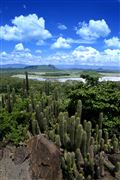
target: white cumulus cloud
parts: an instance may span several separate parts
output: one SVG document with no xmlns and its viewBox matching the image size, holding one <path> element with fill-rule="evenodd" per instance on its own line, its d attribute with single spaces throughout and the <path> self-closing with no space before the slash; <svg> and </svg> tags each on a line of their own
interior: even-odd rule
<svg viewBox="0 0 120 180">
<path fill-rule="evenodd" d="M 85 22 L 78 24 L 81 26 L 77 28 L 76 29 L 76 34 L 77 34 L 82 38 L 88 40 L 95 40 L 101 37 L 106 37 L 111 31 L 109 27 L 104 19 L 100 20 L 90 20 L 89 23 L 85 23 Z"/>
<path fill-rule="evenodd" d="M 93 58 L 91 59 L 98 58 L 100 55 L 99 50 L 98 52 L 95 48 L 91 47 L 79 46 L 72 52 L 72 55 L 76 58 L 80 58 L 80 59 L 85 61 L 85 60 L 90 59 Z"/>
<path fill-rule="evenodd" d="M 23 51 L 24 49 L 24 47 L 22 43 L 17 44 L 15 46 L 15 50 L 19 51 Z"/>
<path fill-rule="evenodd" d="M 63 30 L 67 30 L 67 26 L 63 24 L 59 23 L 58 24 L 58 29 Z"/>
<path fill-rule="evenodd" d="M 113 37 L 110 39 L 105 39 L 104 41 L 107 46 L 110 47 L 120 48 L 120 39 L 117 37 Z"/>
<path fill-rule="evenodd" d="M 109 59 L 113 58 L 118 59 L 116 60 L 120 61 L 120 49 L 107 49 L 105 50 L 104 51 L 105 55 L 107 55 L 111 58 Z"/>
<path fill-rule="evenodd" d="M 60 51 L 48 56 L 45 58 L 47 63 L 59 64 L 76 65 L 85 65 L 108 66 L 119 66 L 120 68 L 120 50 L 118 49 L 106 49 L 102 51 L 100 51 L 90 46 L 78 46 L 78 47 L 71 51 L 67 52 L 60 52 Z"/>
<path fill-rule="evenodd" d="M 0 53 L 0 60 L 1 64 L 18 64 L 16 63 L 25 64 L 30 64 L 28 65 L 32 64 L 30 65 L 34 64 L 35 65 L 40 64 L 42 63 L 42 59 L 40 55 L 37 56 L 29 52 L 23 51 L 16 51 L 14 50 L 10 53 L 6 53 L 4 52 Z"/>
<path fill-rule="evenodd" d="M 25 48 L 24 47 L 22 43 L 19 43 L 15 45 L 14 51 L 22 51 L 29 52 L 30 50 L 31 49 Z"/>
<path fill-rule="evenodd" d="M 44 54 L 44 52 L 42 52 L 42 54 L 40 49 L 36 49 L 36 51 L 29 51 L 25 49 L 28 49 L 18 43 L 14 48 L 12 52 L 8 53 L 4 51 L 0 53 L 1 64 L 14 64 L 18 63 L 25 64 L 49 64 L 59 64 L 78 65 L 88 65 L 107 66 L 116 66 L 120 67 L 120 49 L 111 49 L 109 48 L 102 51 L 100 51 L 96 49 L 91 46 L 79 46 L 66 52 L 57 50 L 59 51 L 48 55 Z M 20 47 L 21 45 L 21 49 Z"/>
<path fill-rule="evenodd" d="M 6 57 L 7 55 L 8 54 L 4 51 L 0 53 L 1 58 L 2 57 Z"/>
<path fill-rule="evenodd" d="M 65 48 L 66 49 L 71 48 L 70 44 L 69 44 L 68 40 L 62 37 L 60 37 L 56 40 L 57 41 L 53 43 L 51 47 L 52 49 L 57 48 L 57 49 L 61 48 Z"/>
<path fill-rule="evenodd" d="M 43 17 L 40 17 L 40 18 L 35 14 L 30 14 L 27 16 L 23 16 L 23 15 L 16 17 L 12 20 L 12 26 L 7 25 L 7 24 L 4 26 L 0 26 L 0 39 L 9 40 L 7 41 L 12 40 L 20 41 L 27 40 L 44 40 L 52 37 L 51 33 L 45 28 L 45 21 Z"/>
</svg>

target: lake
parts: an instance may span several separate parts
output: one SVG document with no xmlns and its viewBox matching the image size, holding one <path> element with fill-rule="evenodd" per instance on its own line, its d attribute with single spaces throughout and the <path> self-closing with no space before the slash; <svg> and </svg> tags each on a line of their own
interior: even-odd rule
<svg viewBox="0 0 120 180">
<path fill-rule="evenodd" d="M 47 78 L 39 77 L 35 75 L 29 75 L 29 79 L 31 79 L 41 81 L 54 81 L 65 82 L 69 80 L 70 81 L 80 81 L 84 83 L 85 83 L 85 80 L 83 78 L 75 77 L 70 77 L 64 78 L 66 77 L 58 78 Z M 102 81 L 116 81 L 114 82 L 120 81 L 120 77 L 118 76 L 104 76 L 100 78 L 99 79 L 100 83 Z M 18 75 L 14 75 L 11 77 L 14 77 L 23 78 L 24 80 L 25 76 L 26 75 L 19 74 Z"/>
</svg>

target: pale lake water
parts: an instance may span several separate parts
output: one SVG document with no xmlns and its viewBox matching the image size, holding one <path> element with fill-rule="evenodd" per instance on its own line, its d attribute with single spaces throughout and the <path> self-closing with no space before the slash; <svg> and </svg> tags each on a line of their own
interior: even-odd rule
<svg viewBox="0 0 120 180">
<path fill-rule="evenodd" d="M 72 77 L 64 78 L 66 77 L 60 78 L 46 78 L 40 77 L 29 75 L 29 79 L 31 79 L 41 81 L 52 81 L 65 82 L 69 80 L 72 81 L 79 81 L 84 82 L 86 81 L 82 78 Z M 105 76 L 101 78 L 99 78 L 100 83 L 102 81 L 115 81 L 115 82 L 119 81 L 120 83 L 120 77 L 118 76 Z M 25 75 L 18 75 L 20 74 L 16 75 L 15 75 L 11 77 L 25 78 Z"/>
</svg>

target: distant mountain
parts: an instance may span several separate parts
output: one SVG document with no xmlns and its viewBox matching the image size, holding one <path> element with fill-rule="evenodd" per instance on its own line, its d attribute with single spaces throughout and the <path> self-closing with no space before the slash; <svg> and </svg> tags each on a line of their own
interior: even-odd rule
<svg viewBox="0 0 120 180">
<path fill-rule="evenodd" d="M 19 69 L 34 70 L 47 70 L 45 71 L 50 70 L 57 70 L 57 69 L 54 65 L 48 64 L 50 65 L 33 65 L 19 64 L 6 64 L 4 65 L 0 65 L 0 68 L 3 69 Z"/>
<path fill-rule="evenodd" d="M 48 64 L 50 65 L 36 65 L 28 66 L 24 67 L 24 69 L 29 70 L 57 70 L 57 69 L 54 65 Z"/>
<path fill-rule="evenodd" d="M 66 65 L 62 64 L 64 65 L 56 65 L 56 68 L 63 69 L 65 69 L 70 70 L 68 69 L 73 70 L 95 70 L 100 72 L 105 71 L 120 71 L 120 66 L 99 66 L 85 65 Z"/>
<path fill-rule="evenodd" d="M 24 64 L 6 64 L 4 65 L 0 65 L 0 68 L 3 69 L 17 69 L 15 68 L 19 69 L 17 68 L 23 68 L 27 66 Z"/>
<path fill-rule="evenodd" d="M 40 71 L 38 70 L 42 71 L 61 70 L 59 69 L 64 70 L 95 70 L 100 72 L 104 71 L 102 72 L 108 71 L 106 72 L 113 71 L 120 71 L 120 66 L 100 66 L 84 65 L 68 65 L 64 64 L 58 65 L 50 65 L 52 64 L 46 65 L 34 65 L 18 64 L 6 64 L 4 65 L 0 65 L 0 68 L 3 69 L 20 69 L 34 71 Z"/>
</svg>

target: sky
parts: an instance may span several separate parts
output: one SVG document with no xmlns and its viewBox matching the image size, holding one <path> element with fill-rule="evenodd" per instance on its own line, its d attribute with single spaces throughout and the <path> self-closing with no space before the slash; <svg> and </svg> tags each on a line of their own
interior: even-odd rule
<svg viewBox="0 0 120 180">
<path fill-rule="evenodd" d="M 37 65 L 41 64 L 68 65 L 79 65 L 120 66 L 120 0 L 0 0 L 0 60 L 1 64 L 18 64 Z"/>
</svg>

